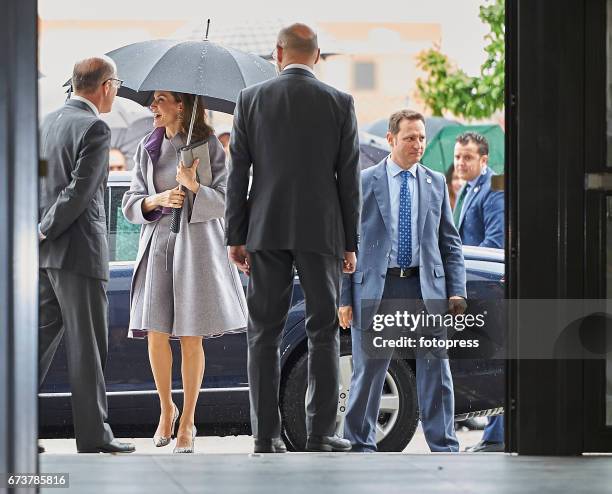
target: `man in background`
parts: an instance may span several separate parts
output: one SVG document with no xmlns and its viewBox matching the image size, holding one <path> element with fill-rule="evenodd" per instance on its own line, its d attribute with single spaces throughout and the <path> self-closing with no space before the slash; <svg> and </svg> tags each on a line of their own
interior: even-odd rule
<svg viewBox="0 0 612 494">
<path fill-rule="evenodd" d="M 504 248 L 504 195 L 502 191 L 496 191 L 491 189 L 491 178 L 494 174 L 488 166 L 489 145 L 485 137 L 475 132 L 465 132 L 457 137 L 454 152 L 454 168 L 460 179 L 466 181 L 458 196 L 453 214 L 454 220 L 464 245 L 497 248 Z"/>
<path fill-rule="evenodd" d="M 40 156 L 48 161 L 48 173 L 41 181 L 39 234 L 40 242 L 39 255 L 40 271 L 39 362 L 40 384 L 44 380 L 61 339 L 65 334 L 74 426 L 77 449 L 80 453 L 123 453 L 135 451 L 134 445 L 117 441 L 107 423 L 107 404 L 104 374 L 108 345 L 107 304 L 106 287 L 109 276 L 107 236 L 104 199 L 109 168 L 110 129 L 107 124 L 98 118 L 100 113 L 109 112 L 121 83 L 117 77 L 115 63 L 107 57 L 95 57 L 75 63 L 72 79 L 73 95 L 60 109 L 49 114 L 42 123 L 40 134 Z"/>
<path fill-rule="evenodd" d="M 229 146 L 231 135 L 231 126 L 225 124 L 215 125 L 215 130 L 217 138 L 218 138 L 222 145 L 226 154 L 226 162 L 229 157 Z"/>
<path fill-rule="evenodd" d="M 473 132 L 466 132 L 457 137 L 454 152 L 454 166 L 459 177 L 467 182 L 459 192 L 453 216 L 464 245 L 497 248 L 504 248 L 504 193 L 500 191 L 494 191 L 491 187 L 491 179 L 494 174 L 488 166 L 489 145 L 487 139 L 480 134 Z M 503 415 L 498 415 L 490 418 L 480 442 L 474 446 L 465 449 L 469 452 L 504 452 L 504 432 Z"/>
</svg>

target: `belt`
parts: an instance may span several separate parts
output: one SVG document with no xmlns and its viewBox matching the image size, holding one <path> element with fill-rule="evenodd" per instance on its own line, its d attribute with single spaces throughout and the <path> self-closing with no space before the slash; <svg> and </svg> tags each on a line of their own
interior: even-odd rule
<svg viewBox="0 0 612 494">
<path fill-rule="evenodd" d="M 396 267 L 387 269 L 387 275 L 395 276 L 403 278 L 411 277 L 415 276 L 419 276 L 419 267 L 402 268 Z"/>
</svg>

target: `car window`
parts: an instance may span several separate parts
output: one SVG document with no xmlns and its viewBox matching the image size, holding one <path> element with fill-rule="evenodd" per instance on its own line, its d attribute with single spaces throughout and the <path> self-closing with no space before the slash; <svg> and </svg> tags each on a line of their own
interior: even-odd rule
<svg viewBox="0 0 612 494">
<path fill-rule="evenodd" d="M 128 190 L 128 186 L 110 186 L 108 198 L 109 205 L 107 217 L 108 218 L 109 248 L 109 261 L 134 261 L 136 258 L 140 233 L 140 225 L 129 223 L 122 213 L 121 204 L 124 193 Z"/>
</svg>

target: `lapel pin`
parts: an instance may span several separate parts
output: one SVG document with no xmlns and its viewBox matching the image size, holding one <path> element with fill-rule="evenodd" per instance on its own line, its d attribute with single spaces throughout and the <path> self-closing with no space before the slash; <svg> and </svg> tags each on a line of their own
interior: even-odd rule
<svg viewBox="0 0 612 494">
<path fill-rule="evenodd" d="M 432 182 L 431 178 L 428 177 L 426 181 L 428 184 L 431 184 Z"/>
<path fill-rule="evenodd" d="M 480 186 L 476 186 L 478 187 L 475 187 L 474 192 L 475 193 L 476 193 L 480 190 Z"/>
</svg>

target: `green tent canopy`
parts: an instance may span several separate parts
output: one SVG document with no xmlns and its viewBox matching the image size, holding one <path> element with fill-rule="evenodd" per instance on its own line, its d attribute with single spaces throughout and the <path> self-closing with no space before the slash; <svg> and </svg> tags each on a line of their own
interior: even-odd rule
<svg viewBox="0 0 612 494">
<path fill-rule="evenodd" d="M 452 125 L 444 127 L 428 144 L 421 161 L 425 166 L 444 174 L 453 162 L 454 148 L 456 137 L 464 132 L 470 131 L 479 133 L 485 136 L 489 144 L 489 157 L 488 166 L 497 174 L 504 174 L 504 147 L 505 139 L 503 131 L 499 125 Z"/>
</svg>

